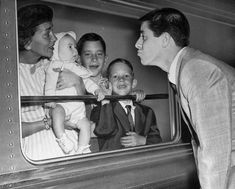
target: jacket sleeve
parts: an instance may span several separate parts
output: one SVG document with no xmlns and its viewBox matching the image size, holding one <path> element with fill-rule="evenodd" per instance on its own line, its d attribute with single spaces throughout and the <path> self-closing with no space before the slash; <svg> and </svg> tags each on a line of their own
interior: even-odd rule
<svg viewBox="0 0 235 189">
<path fill-rule="evenodd" d="M 146 125 L 145 128 L 147 136 L 146 144 L 148 145 L 150 144 L 154 144 L 162 142 L 162 139 L 160 135 L 160 132 L 158 128 L 156 119 L 154 111 L 150 108 L 148 108 L 147 111 L 146 119 L 145 124 Z"/>
<path fill-rule="evenodd" d="M 98 85 L 98 84 L 95 83 L 92 79 L 88 78 L 83 78 L 84 84 L 86 89 L 88 93 L 90 93 L 94 95 L 94 93 L 97 89 L 101 89 L 100 88 Z"/>
<path fill-rule="evenodd" d="M 102 106 L 100 105 L 94 108 L 91 113 L 91 121 L 95 122 L 96 126 L 94 132 L 97 136 L 102 137 L 109 136 L 113 135 L 116 131 L 116 122 L 114 117 L 112 105 L 110 104 L 106 104 Z"/>
</svg>

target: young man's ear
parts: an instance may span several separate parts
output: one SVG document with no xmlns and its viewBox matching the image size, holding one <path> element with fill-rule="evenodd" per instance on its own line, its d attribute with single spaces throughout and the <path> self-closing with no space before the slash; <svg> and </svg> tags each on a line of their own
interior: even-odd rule
<svg viewBox="0 0 235 189">
<path fill-rule="evenodd" d="M 137 85 L 137 79 L 133 79 L 132 85 L 132 89 L 134 89 Z"/>
<path fill-rule="evenodd" d="M 170 45 L 171 38 L 170 34 L 166 32 L 164 32 L 161 37 L 162 37 L 162 47 L 164 48 L 168 47 L 169 43 Z"/>
</svg>

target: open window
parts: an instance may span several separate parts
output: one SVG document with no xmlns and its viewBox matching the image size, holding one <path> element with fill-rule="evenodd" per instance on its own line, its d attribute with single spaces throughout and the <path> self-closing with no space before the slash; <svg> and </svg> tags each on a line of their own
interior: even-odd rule
<svg viewBox="0 0 235 189">
<path fill-rule="evenodd" d="M 95 3 L 91 5 L 90 1 L 84 2 L 80 1 L 76 2 L 72 1 L 40 1 L 40 3 L 46 4 L 54 9 L 54 17 L 53 22 L 54 28 L 54 32 L 73 31 L 76 33 L 78 38 L 88 32 L 93 32 L 102 36 L 106 43 L 107 53 L 108 57 L 107 64 L 116 58 L 124 58 L 130 61 L 134 67 L 135 77 L 138 81 L 137 87 L 135 88 L 144 90 L 147 95 L 146 100 L 142 103 L 147 106 L 151 107 L 154 111 L 162 140 L 162 142 L 154 145 L 147 145 L 111 151 L 107 153 L 114 153 L 122 151 L 128 151 L 165 145 L 171 143 L 178 142 L 180 135 L 180 131 L 179 127 L 180 121 L 178 108 L 173 91 L 168 84 L 167 74 L 158 68 L 154 67 L 146 67 L 142 66 L 139 59 L 136 54 L 135 43 L 139 36 L 139 25 L 137 11 L 132 7 L 124 6 L 113 2 L 109 3 L 105 2 Z M 26 96 L 21 96 L 21 108 L 37 105 L 42 106 L 46 102 L 54 101 L 58 102 L 63 101 L 76 101 L 81 100 L 87 103 L 96 103 L 95 97 L 89 96 L 59 96 L 48 97 Z M 92 136 L 90 141 L 92 153 L 80 155 L 75 154 L 63 156 L 56 158 L 55 162 L 64 158 L 74 158 L 91 156 L 104 153 L 99 151 L 98 146 L 97 137 Z M 22 0 L 18 0 L 18 7 L 35 1 Z M 46 159 L 36 161 L 27 157 L 26 158 L 35 163 L 39 163 L 47 161 Z M 107 99 L 115 100 L 115 96 L 108 96 Z M 126 97 L 133 99 L 133 96 Z M 143 9 L 141 9 L 141 13 L 143 14 Z"/>
</svg>

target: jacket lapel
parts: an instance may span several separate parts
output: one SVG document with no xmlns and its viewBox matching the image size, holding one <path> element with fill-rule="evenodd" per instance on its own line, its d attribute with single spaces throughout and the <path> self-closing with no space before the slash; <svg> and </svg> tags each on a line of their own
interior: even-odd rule
<svg viewBox="0 0 235 189">
<path fill-rule="evenodd" d="M 142 111 L 141 107 L 137 104 L 135 102 L 134 106 L 135 104 L 135 132 L 139 134 L 142 133 L 144 133 L 143 129 L 146 127 L 144 127 L 145 121 L 144 123 L 145 117 L 145 116 Z"/>
<path fill-rule="evenodd" d="M 125 131 L 125 132 L 129 132 L 130 130 L 130 126 L 128 118 L 125 111 L 122 106 L 121 106 L 119 102 L 117 102 L 116 104 L 115 102 L 113 109 L 114 107 L 114 113 L 116 117 L 121 124 L 121 125 Z"/>
<path fill-rule="evenodd" d="M 188 47 L 186 47 L 182 52 L 179 57 L 177 64 L 176 71 L 176 83 L 177 93 L 178 101 L 181 112 L 181 114 L 185 122 L 186 123 L 191 134 L 192 139 L 192 143 L 194 147 L 197 146 L 201 145 L 200 144 L 197 134 L 194 129 L 192 124 L 190 118 L 188 118 L 188 115 L 186 115 L 185 111 L 182 106 L 181 97 L 183 95 L 180 89 L 181 89 L 180 79 L 181 75 L 180 75 L 182 68 L 188 60 L 192 57 L 195 50 L 192 49 Z"/>
</svg>

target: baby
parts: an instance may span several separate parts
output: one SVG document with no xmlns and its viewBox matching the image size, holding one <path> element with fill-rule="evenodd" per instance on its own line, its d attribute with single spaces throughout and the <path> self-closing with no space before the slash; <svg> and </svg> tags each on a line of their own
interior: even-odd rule
<svg viewBox="0 0 235 189">
<path fill-rule="evenodd" d="M 90 122 L 86 116 L 86 111 L 84 102 L 78 101 L 73 102 L 57 103 L 48 103 L 47 106 L 51 107 L 50 112 L 50 116 L 52 117 L 53 127 L 54 133 L 56 137 L 56 140 L 61 148 L 66 154 L 74 152 L 79 154 L 86 153 L 90 153 Z M 94 81 L 89 78 L 92 73 L 84 67 L 77 63 L 78 55 L 76 48 L 76 34 L 71 31 L 69 32 L 64 32 L 56 34 L 57 40 L 54 46 L 54 51 L 52 59 L 50 64 L 46 72 L 45 95 L 52 96 L 60 96 L 77 95 L 77 89 L 74 87 L 72 87 L 60 90 L 56 90 L 56 85 L 59 73 L 54 71 L 56 69 L 61 69 L 65 68 L 70 70 L 82 78 L 85 86 L 86 90 L 90 93 L 97 95 L 98 102 L 104 98 L 104 94 L 102 90 Z M 66 116 L 70 118 L 70 122 L 74 123 L 79 130 L 79 140 L 78 144 L 72 140 L 66 135 L 64 127 L 64 123 Z"/>
</svg>

